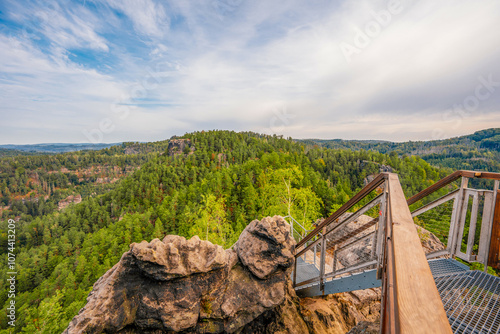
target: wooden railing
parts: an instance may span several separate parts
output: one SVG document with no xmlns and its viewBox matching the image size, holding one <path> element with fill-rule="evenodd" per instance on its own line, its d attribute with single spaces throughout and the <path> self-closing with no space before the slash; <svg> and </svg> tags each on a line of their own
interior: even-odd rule
<svg viewBox="0 0 500 334">
<path fill-rule="evenodd" d="M 483 262 L 485 273 L 488 266 L 500 270 L 500 173 L 460 170 L 451 174 L 406 200 L 408 205 L 412 205 L 431 194 L 457 180 L 461 178 L 461 183 L 459 188 L 438 199 L 426 204 L 411 213 L 413 218 L 448 201 L 454 200 L 453 211 L 451 218 L 446 252 L 453 257 L 458 257 L 467 262 Z M 474 178 L 494 180 L 493 190 L 483 190 L 469 188 L 469 180 Z M 482 205 L 482 218 L 479 244 L 475 245 L 475 235 L 480 231 L 476 231 L 479 205 Z M 468 238 L 465 253 L 461 251 L 463 237 Z M 464 229 L 467 214 L 471 214 L 468 231 Z M 468 210 L 468 197 L 473 197 L 472 209 Z M 436 252 L 435 256 L 441 255 L 443 252 Z M 479 248 L 474 251 L 474 247 Z"/>
</svg>

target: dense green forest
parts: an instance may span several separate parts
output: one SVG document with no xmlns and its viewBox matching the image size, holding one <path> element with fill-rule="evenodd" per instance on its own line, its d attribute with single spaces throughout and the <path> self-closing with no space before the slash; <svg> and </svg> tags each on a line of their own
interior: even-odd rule
<svg viewBox="0 0 500 334">
<path fill-rule="evenodd" d="M 7 155 L 0 159 L 0 219 L 6 219 L 11 218 L 25 222 L 30 221 L 35 217 L 40 216 L 56 211 L 59 203 L 70 196 L 79 195 L 83 198 L 94 196 L 104 193 L 114 188 L 119 180 L 133 172 L 159 152 L 163 152 L 168 145 L 168 141 L 152 143 L 125 143 L 97 151 L 84 151 L 56 154 L 42 154 L 24 153 L 16 155 Z"/>
<path fill-rule="evenodd" d="M 16 306 L 18 317 L 14 333 L 60 333 L 84 304 L 94 282 L 117 262 L 132 242 L 161 238 L 168 233 L 190 237 L 195 235 L 227 247 L 232 245 L 249 222 L 267 215 L 292 215 L 306 225 L 330 214 L 366 184 L 369 177 L 388 167 L 398 174 L 406 194 L 414 194 L 450 173 L 451 169 L 434 167 L 418 156 L 400 155 L 394 151 L 387 154 L 365 149 L 353 150 L 326 148 L 275 136 L 224 131 L 193 132 L 178 138 L 189 146 L 173 155 L 168 150 L 168 142 L 124 144 L 102 150 L 51 155 L 37 155 L 8 157 L 0 160 L 0 178 L 2 195 L 12 207 L 16 197 L 34 193 L 45 196 L 59 192 L 88 192 L 81 203 L 70 205 L 62 211 L 54 209 L 23 212 L 5 211 L 0 227 L 0 238 L 3 245 L 7 244 L 7 218 L 16 218 L 17 285 L 18 291 Z M 71 176 L 73 171 L 78 172 L 97 166 L 108 173 L 133 167 L 109 187 L 99 188 L 97 183 Z M 0 318 L 0 333 L 8 333 L 6 313 L 7 246 L 0 249 L 1 277 L 0 304 L 3 308 Z M 38 183 L 31 180 L 34 172 L 38 173 Z"/>
<path fill-rule="evenodd" d="M 457 170 L 459 169 L 489 171 L 494 172 L 500 171 L 500 129 L 492 129 L 478 131 L 473 134 L 449 139 L 428 141 L 393 142 L 381 141 L 367 141 L 345 140 L 338 139 L 330 140 L 323 140 L 313 139 L 300 141 L 306 144 L 317 145 L 327 148 L 359 150 L 371 150 L 383 153 L 389 153 L 394 152 L 399 155 L 417 155 L 434 166 L 447 167 Z"/>
</svg>

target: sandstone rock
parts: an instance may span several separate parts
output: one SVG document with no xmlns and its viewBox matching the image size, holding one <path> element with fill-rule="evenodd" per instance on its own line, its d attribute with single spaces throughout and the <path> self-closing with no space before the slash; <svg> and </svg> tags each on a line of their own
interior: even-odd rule
<svg viewBox="0 0 500 334">
<path fill-rule="evenodd" d="M 267 278 L 274 273 L 280 268 L 287 268 L 291 266 L 294 260 L 293 253 L 294 240 L 290 235 L 290 226 L 282 217 L 274 216 L 265 218 L 260 221 L 256 220 L 252 221 L 242 233 L 235 247 L 241 262 L 250 269 L 253 274 L 262 279 Z"/>
<path fill-rule="evenodd" d="M 380 314 L 380 289 L 370 289 L 319 297 L 298 299 L 291 284 L 290 275 L 292 270 L 294 241 L 289 234 L 289 225 L 279 216 L 251 222 L 241 235 L 234 249 L 225 250 L 221 247 L 195 237 L 188 240 L 178 236 L 166 236 L 161 242 L 158 238 L 148 242 L 134 243 L 117 264 L 97 281 L 87 299 L 87 304 L 71 322 L 64 333 L 117 333 L 124 334 L 197 333 L 280 334 L 345 333 L 351 330 L 355 333 L 371 333 L 378 325 Z M 361 217 L 361 221 L 351 223 L 342 233 L 347 233 L 369 218 Z M 370 250 L 354 248 L 353 256 L 361 256 Z M 340 259 L 346 265 L 355 259 Z M 436 241 L 430 235 L 428 240 Z M 432 243 L 433 249 L 437 244 Z"/>
<path fill-rule="evenodd" d="M 303 317 L 307 324 L 311 333 L 320 333 L 336 334 L 345 333 L 361 322 L 375 322 L 379 320 L 380 314 L 380 298 L 381 296 L 380 289 L 367 289 L 356 291 L 336 294 L 322 297 L 306 298 L 301 299 L 301 304 Z"/>
<path fill-rule="evenodd" d="M 424 228 L 420 226 L 415 225 L 423 248 L 425 253 L 429 253 L 445 249 L 446 247 L 435 235 Z"/>
<path fill-rule="evenodd" d="M 312 333 L 303 318 L 301 311 L 300 300 L 296 295 L 292 285 L 291 280 L 288 280 L 286 290 L 286 296 L 284 302 L 275 308 L 268 310 L 237 332 L 240 334 L 279 334 L 307 334 Z"/>
<path fill-rule="evenodd" d="M 238 244 L 245 260 L 252 259 L 259 262 L 252 270 L 241 261 L 234 249 L 224 250 L 220 247 L 194 237 L 189 240 L 176 236 L 166 236 L 163 241 L 156 239 L 149 243 L 132 244 L 130 250 L 124 254 L 119 262 L 96 282 L 84 308 L 73 319 L 64 333 L 169 333 L 173 332 L 192 333 L 234 333 L 267 311 L 284 304 L 290 294 L 289 284 L 294 242 L 288 232 L 288 224 L 279 216 L 251 223 L 240 237 Z M 243 252 L 242 247 L 257 241 L 261 251 Z M 265 272 L 266 279 L 260 279 L 254 272 Z"/>
<path fill-rule="evenodd" d="M 232 255 L 234 261 L 236 256 L 233 252 L 226 251 L 220 246 L 209 243 L 211 242 L 201 241 L 197 235 L 188 240 L 182 237 L 173 235 L 169 235 L 164 238 L 163 242 L 158 239 L 154 239 L 150 244 L 145 241 L 132 244 L 130 252 L 137 260 L 137 264 L 144 274 L 156 280 L 169 280 L 176 277 L 187 276 L 196 273 L 204 273 L 227 266 Z"/>
<path fill-rule="evenodd" d="M 169 156 L 173 156 L 183 154 L 185 154 L 187 151 L 189 155 L 190 154 L 195 151 L 195 148 L 190 139 L 177 139 L 171 138 L 173 139 L 170 139 L 168 144 L 167 151 Z"/>
<path fill-rule="evenodd" d="M 348 332 L 348 334 L 378 334 L 380 331 L 380 323 L 378 322 L 374 322 L 362 321 L 359 323 Z"/>
<path fill-rule="evenodd" d="M 337 253 L 337 268 L 349 267 L 371 259 L 373 246 L 373 238 L 367 238 L 352 245 Z M 366 215 L 362 215 L 355 220 L 338 228 L 333 232 L 327 235 L 327 239 L 329 242 L 333 242 L 349 234 L 368 223 L 374 219 Z M 375 231 L 375 226 L 372 226 L 357 234 L 355 238 L 361 238 L 366 235 Z M 351 213 L 344 213 L 338 220 L 336 224 L 333 224 L 328 227 L 328 231 L 331 231 L 338 223 L 343 221 L 353 214 Z M 338 245 L 340 247 L 344 246 L 352 241 L 351 239 L 342 244 Z M 330 261 L 331 257 L 328 257 L 328 261 Z"/>
</svg>

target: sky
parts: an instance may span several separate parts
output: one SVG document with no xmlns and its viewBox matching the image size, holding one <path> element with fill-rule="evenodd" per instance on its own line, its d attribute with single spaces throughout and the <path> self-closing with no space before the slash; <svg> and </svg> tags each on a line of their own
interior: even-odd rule
<svg viewBox="0 0 500 334">
<path fill-rule="evenodd" d="M 500 126 L 500 1 L 368 0 L 333 1 L 321 0 L 208 0 L 64 0 L 52 1 L 30 0 L 0 0 L 0 144 L 147 141 L 162 140 L 189 132 L 214 129 L 257 132 L 303 138 L 375 139 L 396 141 L 441 139 L 472 133 L 478 130 Z"/>
</svg>

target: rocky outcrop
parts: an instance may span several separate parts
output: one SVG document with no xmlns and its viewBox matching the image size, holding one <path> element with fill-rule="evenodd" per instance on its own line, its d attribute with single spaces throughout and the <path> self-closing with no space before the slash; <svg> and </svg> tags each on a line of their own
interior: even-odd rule
<svg viewBox="0 0 500 334">
<path fill-rule="evenodd" d="M 191 143 L 190 139 L 170 139 L 168 145 L 167 152 L 169 156 L 173 156 L 181 154 L 190 154 L 195 151 L 195 146 Z"/>
<path fill-rule="evenodd" d="M 266 312 L 284 304 L 290 296 L 289 277 L 293 261 L 292 252 L 294 242 L 289 233 L 289 226 L 280 216 L 252 222 L 241 235 L 234 249 L 225 250 L 195 236 L 189 240 L 178 236 L 166 236 L 161 242 L 158 238 L 150 242 L 134 243 L 117 264 L 96 282 L 87 299 L 87 304 L 71 322 L 65 333 L 169 333 L 173 332 L 194 333 L 232 333 L 240 331 L 248 324 Z"/>
<path fill-rule="evenodd" d="M 360 167 L 363 168 L 367 165 L 372 164 L 378 165 L 379 169 L 378 173 L 372 174 L 366 176 L 363 181 L 364 185 L 365 186 L 375 179 L 376 176 L 380 173 L 393 173 L 394 169 L 390 165 L 386 165 L 375 162 L 374 161 L 362 160 L 360 163 Z"/>
<path fill-rule="evenodd" d="M 421 244 L 426 254 L 434 252 L 441 250 L 444 250 L 446 247 L 434 234 L 422 227 L 421 226 L 415 225 L 421 242 Z"/>
<path fill-rule="evenodd" d="M 371 322 L 365 321 L 361 321 L 347 333 L 350 334 L 376 334 L 380 333 L 380 323 Z"/>
<path fill-rule="evenodd" d="M 65 208 L 72 203 L 78 204 L 79 203 L 82 201 L 82 198 L 80 194 L 76 194 L 78 195 L 71 195 L 65 198 L 65 199 L 58 202 L 58 210 L 61 210 Z"/>
<path fill-rule="evenodd" d="M 336 294 L 322 297 L 308 298 L 301 299 L 302 313 L 311 333 L 326 334 L 339 334 L 347 332 L 362 322 L 373 323 L 376 327 L 380 317 L 380 304 L 381 292 L 380 288 L 376 288 Z"/>
<path fill-rule="evenodd" d="M 266 311 L 256 319 L 248 324 L 238 333 L 253 334 L 261 333 L 265 334 L 284 333 L 293 334 L 342 334 L 355 329 L 360 325 L 361 330 L 363 324 L 372 329 L 376 328 L 378 334 L 379 327 L 380 303 L 380 289 L 371 289 L 311 298 L 298 298 L 290 283 L 288 292 L 284 302 L 276 308 Z M 365 333 L 373 333 L 369 331 Z"/>
</svg>

